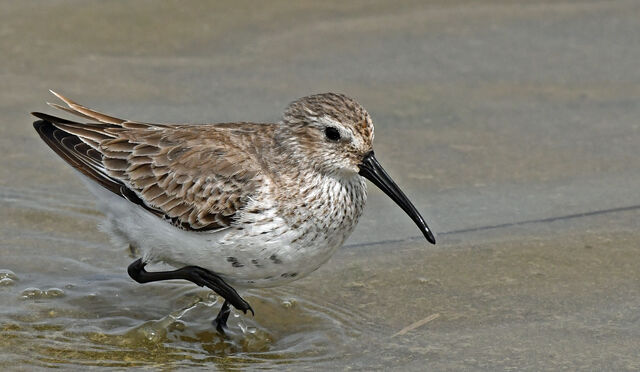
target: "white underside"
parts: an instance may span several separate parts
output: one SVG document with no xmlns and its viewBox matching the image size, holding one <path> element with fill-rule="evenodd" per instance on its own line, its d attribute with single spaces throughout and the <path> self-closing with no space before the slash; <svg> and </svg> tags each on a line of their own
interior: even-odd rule
<svg viewBox="0 0 640 372">
<path fill-rule="evenodd" d="M 306 226 L 307 230 L 314 233 L 305 235 L 301 238 L 298 230 L 289 228 L 281 218 L 271 213 L 269 224 L 245 224 L 242 229 L 229 228 L 210 232 L 198 232 L 181 230 L 141 207 L 107 190 L 82 176 L 89 190 L 95 195 L 99 208 L 107 216 L 100 228 L 110 236 L 115 245 L 125 247 L 129 245 L 146 262 L 164 262 L 176 267 L 191 265 L 199 266 L 215 272 L 232 285 L 245 288 L 277 286 L 304 277 L 326 262 L 352 231 L 355 223 L 347 229 L 340 229 L 339 233 L 326 236 L 322 226 Z"/>
</svg>

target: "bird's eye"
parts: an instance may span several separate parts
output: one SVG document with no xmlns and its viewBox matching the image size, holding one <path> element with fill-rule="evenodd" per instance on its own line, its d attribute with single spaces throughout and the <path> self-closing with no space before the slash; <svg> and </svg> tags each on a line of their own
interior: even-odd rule
<svg viewBox="0 0 640 372">
<path fill-rule="evenodd" d="M 325 134 L 328 139 L 332 141 L 338 141 L 340 138 L 340 134 L 337 128 L 333 127 L 326 127 L 325 130 Z"/>
</svg>

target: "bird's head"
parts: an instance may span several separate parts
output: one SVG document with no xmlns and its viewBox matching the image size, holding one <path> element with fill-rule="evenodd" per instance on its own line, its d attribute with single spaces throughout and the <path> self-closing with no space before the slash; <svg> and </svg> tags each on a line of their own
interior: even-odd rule
<svg viewBox="0 0 640 372">
<path fill-rule="evenodd" d="M 342 94 L 326 93 L 303 97 L 289 104 L 284 113 L 283 120 L 286 130 L 290 132 L 289 138 L 297 153 L 306 158 L 299 161 L 308 161 L 319 171 L 326 174 L 350 177 L 356 175 L 359 171 L 359 165 L 366 154 L 372 151 L 372 143 L 374 135 L 373 126 L 370 116 L 364 108 L 352 99 Z"/>
<path fill-rule="evenodd" d="M 283 117 L 279 142 L 282 147 L 290 150 L 291 161 L 309 164 L 317 171 L 328 176 L 350 178 L 358 175 L 367 178 L 391 198 L 413 219 L 429 242 L 435 244 L 435 238 L 420 214 L 375 158 L 373 150 L 374 129 L 371 118 L 365 109 L 353 99 L 342 94 L 324 93 L 303 97 L 293 102 L 286 108 Z"/>
</svg>

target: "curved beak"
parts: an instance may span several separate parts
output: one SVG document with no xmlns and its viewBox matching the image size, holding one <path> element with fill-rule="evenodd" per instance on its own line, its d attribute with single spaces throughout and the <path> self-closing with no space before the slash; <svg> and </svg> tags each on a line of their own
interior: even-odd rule
<svg viewBox="0 0 640 372">
<path fill-rule="evenodd" d="M 414 206 L 382 167 L 375 157 L 373 150 L 365 155 L 362 162 L 359 166 L 359 174 L 372 182 L 387 195 L 411 217 L 428 241 L 433 244 L 437 243 L 433 234 L 422 217 Z"/>
</svg>

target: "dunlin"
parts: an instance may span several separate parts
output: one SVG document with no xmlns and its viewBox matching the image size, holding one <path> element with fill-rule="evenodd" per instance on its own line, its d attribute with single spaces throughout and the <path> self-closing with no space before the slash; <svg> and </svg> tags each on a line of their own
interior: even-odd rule
<svg viewBox="0 0 640 372">
<path fill-rule="evenodd" d="M 276 286 L 305 277 L 327 261 L 354 229 L 366 203 L 366 177 L 388 195 L 413 219 L 428 241 L 435 244 L 434 236 L 417 210 L 376 160 L 372 146 L 374 130 L 370 116 L 360 104 L 345 95 L 332 93 L 318 94 L 301 98 L 288 105 L 279 123 L 227 123 L 192 125 L 155 124 L 119 119 L 90 109 L 52 92 L 68 106 L 49 104 L 91 122 L 80 123 L 41 113 L 32 113 L 40 119 L 33 125 L 45 143 L 80 173 L 106 217 L 103 227 L 117 244 L 128 245 L 139 258 L 128 267 L 129 276 L 139 283 L 176 279 L 183 279 L 211 289 L 225 299 L 214 323 L 222 334 L 232 305 L 245 313 L 253 308 L 231 287 L 248 288 Z M 164 262 L 178 268 L 172 271 L 148 272 L 144 267 L 151 262 Z"/>
</svg>

